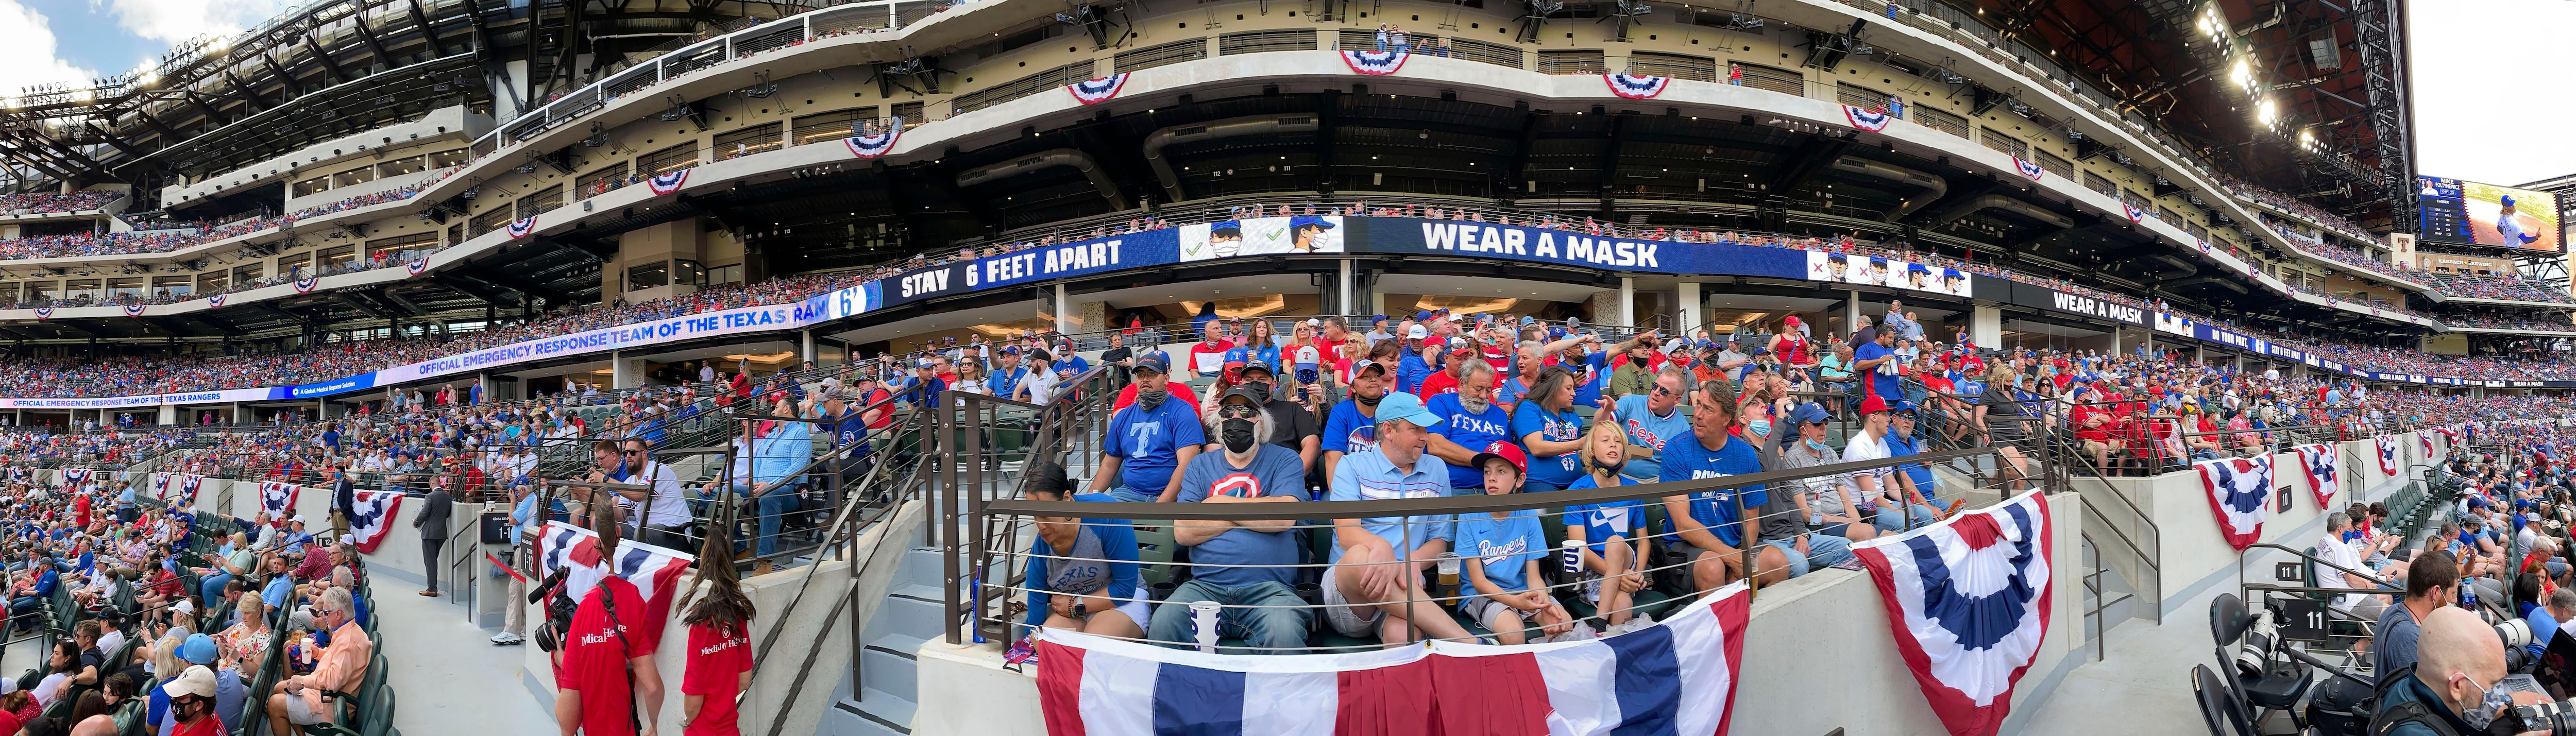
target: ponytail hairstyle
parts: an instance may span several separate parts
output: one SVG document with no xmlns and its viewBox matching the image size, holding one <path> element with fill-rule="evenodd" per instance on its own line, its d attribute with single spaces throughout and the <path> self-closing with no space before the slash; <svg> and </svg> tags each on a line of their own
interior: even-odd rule
<svg viewBox="0 0 2576 736">
<path fill-rule="evenodd" d="M 743 591 L 735 564 L 732 540 L 716 535 L 708 535 L 700 550 L 695 565 L 696 573 L 689 592 L 679 603 L 684 612 L 683 622 L 692 625 L 710 625 L 722 632 L 747 631 L 749 622 L 756 616 L 756 606 Z"/>
</svg>

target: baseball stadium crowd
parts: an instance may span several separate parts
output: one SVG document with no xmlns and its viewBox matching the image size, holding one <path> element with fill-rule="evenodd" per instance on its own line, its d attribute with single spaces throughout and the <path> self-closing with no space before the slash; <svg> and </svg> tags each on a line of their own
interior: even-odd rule
<svg viewBox="0 0 2576 736">
<path fill-rule="evenodd" d="M 2265 205 L 2300 216 L 2312 222 L 2335 230 L 2349 238 L 2365 242 L 2377 242 L 2379 238 L 2371 234 L 2369 230 L 2338 215 L 2277 192 L 2217 173 L 2220 184 L 2235 194 L 2253 199 Z"/>
<path fill-rule="evenodd" d="M 2487 276 L 2466 274 L 2418 273 L 2419 280 L 2429 279 L 2428 283 L 2447 296 L 2487 299 L 2541 302 L 2564 304 L 2576 303 L 2566 292 L 2518 275 Z"/>
<path fill-rule="evenodd" d="M 30 214 L 73 212 L 96 209 L 111 203 L 123 196 L 123 192 L 89 190 L 69 193 L 46 192 L 0 195 L 0 213 L 11 213 L 24 212 Z"/>
</svg>

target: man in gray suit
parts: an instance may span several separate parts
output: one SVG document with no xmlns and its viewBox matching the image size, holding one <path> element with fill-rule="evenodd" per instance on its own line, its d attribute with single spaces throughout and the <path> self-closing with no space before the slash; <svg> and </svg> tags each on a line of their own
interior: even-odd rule
<svg viewBox="0 0 2576 736">
<path fill-rule="evenodd" d="M 425 597 L 438 597 L 439 553 L 448 535 L 452 509 L 452 497 L 442 483 L 433 486 L 412 524 L 420 533 L 427 587 L 418 594 Z"/>
</svg>

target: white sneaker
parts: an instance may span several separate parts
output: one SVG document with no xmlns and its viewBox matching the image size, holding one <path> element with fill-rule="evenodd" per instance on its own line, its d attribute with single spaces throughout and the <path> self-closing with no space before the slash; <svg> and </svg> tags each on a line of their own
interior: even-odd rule
<svg viewBox="0 0 2576 736">
<path fill-rule="evenodd" d="M 516 645 L 523 644 L 525 639 L 520 635 L 504 632 L 490 638 L 491 642 L 496 645 Z"/>
</svg>

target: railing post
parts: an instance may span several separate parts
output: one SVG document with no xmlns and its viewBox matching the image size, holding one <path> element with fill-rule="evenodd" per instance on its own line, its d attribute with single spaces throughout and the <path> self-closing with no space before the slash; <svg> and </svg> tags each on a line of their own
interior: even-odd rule
<svg viewBox="0 0 2576 736">
<path fill-rule="evenodd" d="M 955 448 L 951 437 L 954 430 L 956 409 L 935 398 L 931 403 L 937 406 L 937 421 L 925 443 L 936 442 L 937 452 L 923 452 L 924 461 L 941 463 L 936 470 L 938 481 L 929 489 L 928 510 L 936 515 L 946 591 L 943 599 L 946 642 L 952 646 L 962 644 L 959 618 L 961 606 L 959 550 L 957 542 L 958 526 L 956 516 L 949 506 L 957 481 Z"/>
</svg>

